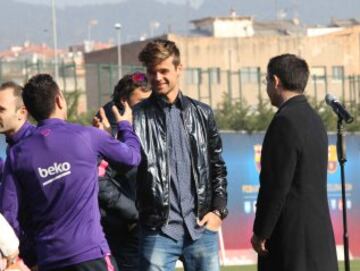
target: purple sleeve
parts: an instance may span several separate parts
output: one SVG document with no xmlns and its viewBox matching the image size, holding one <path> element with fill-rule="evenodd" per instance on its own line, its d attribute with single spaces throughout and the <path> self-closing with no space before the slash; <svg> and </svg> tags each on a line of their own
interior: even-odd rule
<svg viewBox="0 0 360 271">
<path fill-rule="evenodd" d="M 18 218 L 18 213 L 20 202 L 21 197 L 20 196 L 20 191 L 18 183 L 12 171 L 11 164 L 11 155 L 6 160 L 3 172 L 3 176 L 2 183 L 0 187 L 0 211 L 9 223 L 13 228 L 19 237 L 20 228 Z"/>
<path fill-rule="evenodd" d="M 108 134 L 100 130 L 96 129 L 98 135 L 96 138 L 95 146 L 97 146 L 97 150 L 104 159 L 108 161 L 113 163 L 120 164 L 128 166 L 138 166 L 140 162 L 141 158 L 140 148 L 140 144 L 139 140 L 134 131 L 132 126 L 129 122 L 125 121 L 118 122 L 119 140 L 115 139 Z"/>
<path fill-rule="evenodd" d="M 1 157 L 0 160 L 0 185 L 2 181 L 2 177 L 4 168 L 4 161 Z"/>
</svg>

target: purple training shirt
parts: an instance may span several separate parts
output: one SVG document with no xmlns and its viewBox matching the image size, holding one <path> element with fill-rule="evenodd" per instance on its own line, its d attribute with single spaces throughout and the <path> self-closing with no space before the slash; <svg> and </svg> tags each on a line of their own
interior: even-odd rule
<svg viewBox="0 0 360 271">
<path fill-rule="evenodd" d="M 13 135 L 9 137 L 6 137 L 6 141 L 8 145 L 7 151 L 13 146 L 19 142 L 23 139 L 27 137 L 32 134 L 32 132 L 37 128 L 28 121 L 25 121 L 24 123 L 18 131 Z"/>
<path fill-rule="evenodd" d="M 21 204 L 26 204 L 27 208 L 31 213 L 39 269 L 46 270 L 63 267 L 99 258 L 110 252 L 101 227 L 98 200 L 98 179 L 97 164 L 98 158 L 105 158 L 108 162 L 132 166 L 137 166 L 140 161 L 140 143 L 129 122 L 123 121 L 117 125 L 123 142 L 118 141 L 103 131 L 92 127 L 85 127 L 67 122 L 59 119 L 48 119 L 39 123 L 38 128 L 29 136 L 11 148 L 5 166 L 3 182 L 0 192 L 0 210 L 17 232 L 19 230 L 18 213 Z"/>
<path fill-rule="evenodd" d="M 30 135 L 35 128 L 30 122 L 26 121 L 21 127 L 14 135 L 10 137 L 6 137 L 6 141 L 8 145 L 6 150 L 6 154 L 8 154 L 8 152 L 9 148 L 17 143 L 24 138 Z M 0 184 L 4 165 L 5 164 L 4 160 L 0 157 Z"/>
</svg>

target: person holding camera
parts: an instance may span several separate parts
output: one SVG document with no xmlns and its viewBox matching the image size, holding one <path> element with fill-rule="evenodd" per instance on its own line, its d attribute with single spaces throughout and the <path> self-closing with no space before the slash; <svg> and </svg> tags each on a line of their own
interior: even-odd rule
<svg viewBox="0 0 360 271">
<path fill-rule="evenodd" d="M 101 220 L 105 234 L 111 250 L 120 270 L 129 271 L 139 270 L 139 241 L 138 212 L 135 205 L 135 189 L 137 168 L 117 167 L 110 165 L 103 160 L 100 165 L 99 176 L 99 200 L 101 216 Z M 111 111 L 111 106 L 116 105 L 120 113 L 124 111 L 124 103 L 128 103 L 131 109 L 138 103 L 148 98 L 151 92 L 148 86 L 148 82 L 145 74 L 140 72 L 125 75 L 116 85 L 113 92 L 112 100 L 106 104 L 94 119 L 94 126 L 99 127 L 100 123 L 105 126 L 104 128 L 110 131 L 113 136 L 117 137 L 116 121 Z"/>
</svg>

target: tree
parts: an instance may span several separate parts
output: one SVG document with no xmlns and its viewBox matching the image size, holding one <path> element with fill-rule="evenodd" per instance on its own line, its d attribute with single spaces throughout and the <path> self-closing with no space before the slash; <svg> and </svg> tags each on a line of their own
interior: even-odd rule
<svg viewBox="0 0 360 271">
<path fill-rule="evenodd" d="M 74 90 L 76 91 L 69 92 L 65 92 L 64 95 L 67 102 L 68 112 L 68 121 L 71 122 L 75 123 L 79 123 L 83 125 L 91 125 L 92 119 L 96 111 L 92 110 L 91 110 L 87 112 L 81 113 L 78 112 L 79 99 L 80 97 L 83 93 L 79 90 Z"/>
<path fill-rule="evenodd" d="M 248 105 L 245 100 L 232 102 L 228 95 L 224 95 L 223 102 L 219 105 L 217 110 L 215 110 L 215 117 L 218 125 L 220 129 L 225 130 L 245 131 L 249 133 L 256 131 L 262 131 L 266 130 L 274 114 L 274 110 L 270 104 L 265 102 L 260 96 L 259 99 L 259 103 L 255 108 Z"/>
<path fill-rule="evenodd" d="M 328 132 L 336 132 L 337 130 L 337 121 L 338 119 L 336 115 L 333 111 L 331 107 L 326 104 L 325 101 L 317 102 L 316 102 L 314 98 L 309 98 L 308 96 L 308 99 L 313 107 L 319 114 Z M 360 131 L 360 115 L 359 117 L 360 103 L 349 108 L 349 111 L 354 118 L 354 121 L 350 124 L 348 124 L 344 125 L 345 130 L 349 132 L 353 132 Z"/>
<path fill-rule="evenodd" d="M 246 101 L 233 101 L 226 95 L 224 95 L 222 103 L 218 105 L 217 109 L 215 111 L 215 116 L 219 129 L 226 130 L 245 131 L 249 133 L 260 131 L 265 131 L 270 123 L 275 111 L 269 102 L 265 101 L 260 95 L 258 99 L 259 100 L 258 104 L 254 107 L 249 106 Z M 313 97 L 308 97 L 309 102 L 314 109 L 320 116 L 328 132 L 335 132 L 337 129 L 337 117 L 330 106 L 327 105 L 324 101 L 318 102 Z M 356 104 L 348 108 L 354 119 L 353 123 L 344 125 L 346 131 L 351 132 L 360 131 L 360 104 Z"/>
<path fill-rule="evenodd" d="M 228 95 L 224 95 L 222 103 L 218 105 L 218 107 L 215 111 L 215 118 L 220 129 L 225 130 L 233 130 L 237 131 L 244 130 L 248 130 L 248 123 L 247 118 L 250 113 L 251 107 L 247 105 L 245 101 L 243 102 L 239 101 L 233 102 Z"/>
<path fill-rule="evenodd" d="M 275 112 L 274 108 L 270 103 L 265 101 L 262 97 L 263 96 L 259 96 L 258 99 L 259 101 L 257 105 L 250 116 L 249 116 L 248 120 L 250 123 L 250 128 L 247 132 L 258 131 L 265 131 L 269 125 L 273 117 Z"/>
</svg>

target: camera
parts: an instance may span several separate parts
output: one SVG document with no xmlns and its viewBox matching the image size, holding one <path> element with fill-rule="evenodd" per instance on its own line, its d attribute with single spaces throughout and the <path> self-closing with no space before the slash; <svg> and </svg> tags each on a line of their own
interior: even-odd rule
<svg viewBox="0 0 360 271">
<path fill-rule="evenodd" d="M 105 112 L 105 114 L 110 124 L 113 136 L 116 136 L 117 132 L 117 122 L 114 115 L 112 111 L 112 107 L 115 105 L 117 108 L 120 114 L 123 115 L 125 110 L 124 106 L 119 102 L 120 103 L 115 103 L 114 101 L 110 101 L 104 105 L 103 104 L 103 108 Z M 101 117 L 99 112 L 97 112 L 96 117 L 100 119 L 102 121 Z"/>
</svg>

